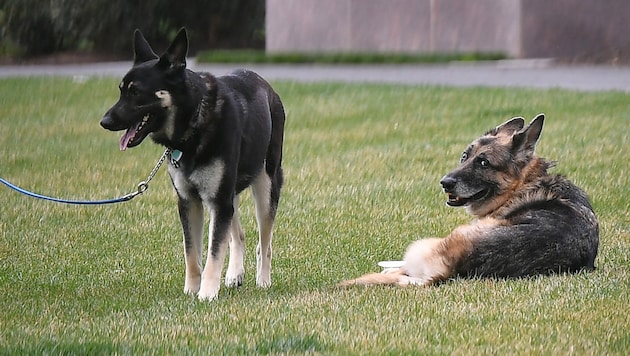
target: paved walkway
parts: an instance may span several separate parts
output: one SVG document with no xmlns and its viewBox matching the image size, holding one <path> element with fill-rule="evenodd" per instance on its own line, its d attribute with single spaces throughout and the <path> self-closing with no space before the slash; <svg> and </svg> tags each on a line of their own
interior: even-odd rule
<svg viewBox="0 0 630 356">
<path fill-rule="evenodd" d="M 208 71 L 217 75 L 225 74 L 236 68 L 245 67 L 254 70 L 269 80 L 293 80 L 303 82 L 313 82 L 330 81 L 386 83 L 417 85 L 439 85 L 465 87 L 476 86 L 542 88 L 559 88 L 586 91 L 616 90 L 630 93 L 630 67 L 598 66 L 568 66 L 556 65 L 544 60 L 513 60 L 477 63 L 458 63 L 427 65 L 276 65 L 254 64 L 250 65 L 216 64 L 196 64 L 193 60 L 189 60 L 189 68 L 199 71 Z M 105 63 L 62 65 L 9 66 L 0 66 L 0 77 L 45 75 L 50 76 L 105 76 L 122 77 L 130 67 L 130 62 L 109 62 Z"/>
</svg>

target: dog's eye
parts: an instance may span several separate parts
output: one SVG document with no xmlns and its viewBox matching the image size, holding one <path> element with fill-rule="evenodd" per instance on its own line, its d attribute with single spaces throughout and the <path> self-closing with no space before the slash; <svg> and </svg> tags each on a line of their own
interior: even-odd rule
<svg viewBox="0 0 630 356">
<path fill-rule="evenodd" d="M 467 152 L 463 152 L 461 156 L 460 161 L 462 163 L 468 159 L 468 154 Z"/>
<path fill-rule="evenodd" d="M 483 158 L 479 158 L 478 161 L 479 165 L 483 167 L 489 167 L 490 165 L 489 161 L 487 159 Z"/>
</svg>

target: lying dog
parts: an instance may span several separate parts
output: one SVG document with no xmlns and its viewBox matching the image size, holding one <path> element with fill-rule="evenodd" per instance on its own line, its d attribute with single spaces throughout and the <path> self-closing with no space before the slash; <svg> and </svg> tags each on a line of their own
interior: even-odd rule
<svg viewBox="0 0 630 356">
<path fill-rule="evenodd" d="M 430 238 L 414 242 L 408 248 L 401 267 L 343 282 L 340 286 L 385 284 L 402 285 L 430 285 L 456 276 L 469 277 L 518 277 L 594 269 L 599 243 L 598 221 L 585 193 L 561 175 L 551 175 L 546 172 L 553 164 L 535 155 L 534 150 L 543 127 L 544 115 L 540 114 L 526 128 L 523 118 L 513 118 L 474 141 L 463 153 L 459 167 L 442 178 L 440 183 L 448 196 L 447 205 L 455 207 L 464 206 L 477 220 L 457 228 L 444 238 Z"/>
<path fill-rule="evenodd" d="M 157 56 L 140 31 L 136 30 L 134 37 L 134 65 L 120 83 L 120 99 L 102 118 L 101 126 L 112 131 L 126 130 L 120 140 L 121 151 L 138 145 L 148 136 L 157 143 L 172 149 L 167 169 L 178 196 L 178 208 L 184 236 L 186 274 L 184 292 L 198 295 L 199 299 L 214 299 L 218 295 L 223 264 L 229 243 L 230 257 L 224 283 L 230 287 L 241 286 L 244 275 L 244 232 L 239 221 L 238 210 L 238 194 L 251 186 L 255 202 L 259 233 L 256 279 L 257 286 L 268 287 L 271 283 L 272 232 L 284 176 L 281 165 L 285 115 L 281 100 L 268 83 L 254 72 L 243 70 L 219 78 L 207 73 L 196 73 L 186 68 L 188 41 L 186 30 L 181 29 L 163 56 Z M 209 237 L 207 259 L 202 272 L 202 259 L 204 207 L 210 210 Z"/>
</svg>

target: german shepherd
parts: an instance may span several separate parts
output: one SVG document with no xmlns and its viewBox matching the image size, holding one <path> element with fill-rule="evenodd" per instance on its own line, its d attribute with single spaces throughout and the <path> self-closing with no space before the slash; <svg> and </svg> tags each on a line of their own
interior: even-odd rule
<svg viewBox="0 0 630 356">
<path fill-rule="evenodd" d="M 547 170 L 556 164 L 535 155 L 535 147 L 543 128 L 544 114 L 539 114 L 526 128 L 523 118 L 514 118 L 495 128 L 473 142 L 462 154 L 459 167 L 442 178 L 440 184 L 448 196 L 447 205 L 455 207 L 465 206 L 468 212 L 477 218 L 472 223 L 458 227 L 444 238 L 431 238 L 416 241 L 408 247 L 401 267 L 343 282 L 340 286 L 385 284 L 398 285 L 431 285 L 455 277 L 470 277 L 511 278 L 594 269 L 599 241 L 598 221 L 585 193 L 563 176 L 548 174 Z"/>
<path fill-rule="evenodd" d="M 178 197 L 178 210 L 183 231 L 186 273 L 184 291 L 203 300 L 216 299 L 220 288 L 222 269 L 229 243 L 230 256 L 224 284 L 229 287 L 241 286 L 244 276 L 244 233 L 238 216 L 238 196 L 244 189 L 251 187 L 255 202 L 259 236 L 256 253 L 257 259 L 256 284 L 263 288 L 271 285 L 272 232 L 283 182 L 283 172 L 281 167 L 285 114 L 281 99 L 268 83 L 253 71 L 241 70 L 225 76 L 216 77 L 209 73 L 196 73 L 186 68 L 188 41 L 186 30 L 182 28 L 162 57 L 156 54 L 138 29 L 134 34 L 134 64 L 119 84 L 120 97 L 117 103 L 107 111 L 100 123 L 106 130 L 126 130 L 119 141 L 121 151 L 138 145 L 149 135 L 154 142 L 172 149 L 168 164 L 168 172 Z M 210 210 L 208 253 L 205 265 L 202 271 L 204 207 Z"/>
</svg>

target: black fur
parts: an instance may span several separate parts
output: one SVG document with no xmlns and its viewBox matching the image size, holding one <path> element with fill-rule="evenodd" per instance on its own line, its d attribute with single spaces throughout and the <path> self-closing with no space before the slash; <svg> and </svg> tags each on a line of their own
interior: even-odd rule
<svg viewBox="0 0 630 356">
<path fill-rule="evenodd" d="M 526 128 L 521 118 L 513 119 L 486 134 L 472 143 L 463 154 L 460 166 L 440 180 L 445 192 L 449 194 L 448 204 L 454 206 L 466 205 L 470 212 L 477 217 L 496 219 L 499 223 L 483 235 L 475 238 L 470 250 L 454 267 L 455 274 L 466 276 L 518 277 L 531 275 L 578 271 L 582 269 L 594 269 L 598 246 L 599 226 L 592 207 L 585 193 L 563 176 L 548 174 L 547 170 L 555 164 L 535 156 L 534 150 L 542 129 L 544 116 L 540 115 Z"/>
<path fill-rule="evenodd" d="M 429 238 L 415 241 L 407 248 L 402 266 L 380 274 L 373 273 L 342 282 L 339 286 L 392 284 L 397 285 L 432 285 L 456 276 L 515 278 L 544 274 L 571 272 L 594 269 L 599 243 L 599 227 L 597 218 L 585 193 L 567 179 L 559 175 L 550 175 L 547 171 L 553 164 L 535 155 L 534 150 L 542 130 L 544 115 L 540 114 L 525 128 L 523 118 L 513 118 L 474 141 L 463 153 L 458 167 L 443 177 L 440 183 L 448 196 L 447 205 L 452 206 L 464 206 L 476 219 L 470 223 L 456 228 L 444 238 Z"/>
<path fill-rule="evenodd" d="M 258 255 L 259 263 L 256 280 L 260 286 L 268 286 L 270 282 L 267 269 L 271 256 L 271 231 L 268 227 L 273 225 L 283 183 L 282 154 L 285 114 L 280 98 L 268 83 L 254 72 L 241 70 L 226 76 L 216 77 L 208 73 L 196 73 L 186 68 L 188 41 L 186 31 L 182 29 L 162 56 L 157 56 L 140 31 L 134 32 L 134 65 L 120 83 L 120 99 L 103 117 L 100 125 L 109 130 L 128 130 L 120 140 L 121 151 L 138 145 L 149 135 L 154 142 L 175 150 L 169 164 L 169 173 L 179 197 L 178 207 L 183 228 L 187 272 L 185 289 L 186 293 L 199 293 L 200 299 L 214 299 L 218 292 L 217 269 L 221 268 L 228 240 L 231 248 L 238 252 L 236 257 L 242 259 L 242 229 L 236 215 L 235 196 L 248 187 L 253 186 L 261 232 Z M 200 269 L 203 210 L 204 205 L 212 212 L 208 258 L 202 274 Z M 236 286 L 243 282 L 242 261 L 231 262 L 225 284 Z"/>
<path fill-rule="evenodd" d="M 583 192 L 562 176 L 551 176 L 535 183 L 538 189 L 543 189 L 552 194 L 554 199 L 530 201 L 503 212 L 495 217 L 509 221 L 512 225 L 495 227 L 487 236 L 477 239 L 468 255 L 455 268 L 456 274 L 467 276 L 517 277 L 544 274 L 574 272 L 584 269 L 591 270 L 595 268 L 595 260 L 598 248 L 598 228 L 595 220 L 580 211 L 586 210 L 593 211 L 591 206 Z"/>
</svg>

